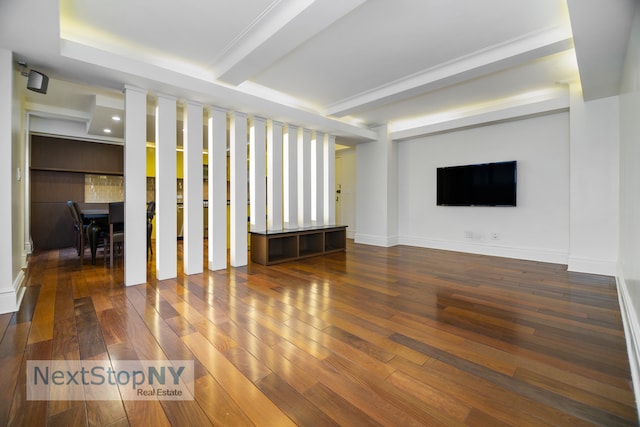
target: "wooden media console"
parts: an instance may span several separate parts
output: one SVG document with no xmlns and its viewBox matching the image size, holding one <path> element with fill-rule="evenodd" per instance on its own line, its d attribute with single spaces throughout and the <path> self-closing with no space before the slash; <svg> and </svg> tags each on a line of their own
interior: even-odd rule
<svg viewBox="0 0 640 427">
<path fill-rule="evenodd" d="M 319 226 L 314 227 L 284 230 L 259 232 L 251 232 L 251 261 L 263 265 L 268 265 L 346 250 L 346 226 Z"/>
</svg>

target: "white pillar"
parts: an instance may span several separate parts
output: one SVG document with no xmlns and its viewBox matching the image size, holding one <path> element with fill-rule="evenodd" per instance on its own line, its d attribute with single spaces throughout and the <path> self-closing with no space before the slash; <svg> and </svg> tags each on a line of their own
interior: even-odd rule
<svg viewBox="0 0 640 427">
<path fill-rule="evenodd" d="M 31 149 L 30 127 L 31 113 L 25 113 L 24 134 L 24 139 L 23 143 L 24 149 L 24 154 L 22 176 L 24 183 L 24 249 L 25 257 L 33 252 L 33 242 L 31 236 L 31 230 L 30 226 L 31 220 L 31 173 L 30 169 Z"/>
<path fill-rule="evenodd" d="M 250 153 L 249 158 L 250 174 L 249 178 L 250 192 L 250 217 L 251 231 L 266 231 L 266 225 L 266 140 L 265 142 L 266 134 L 265 121 L 263 118 L 255 117 L 251 120 L 250 135 Z"/>
<path fill-rule="evenodd" d="M 135 87 L 125 86 L 125 129 L 124 162 L 125 219 L 124 281 L 126 286 L 141 284 L 147 282 L 147 257 L 146 196 L 146 157 L 147 95 L 146 91 Z"/>
<path fill-rule="evenodd" d="M 231 266 L 235 267 L 247 265 L 248 261 L 247 251 L 248 251 L 247 233 L 248 229 L 247 224 L 247 185 L 248 181 L 247 176 L 247 117 L 244 113 L 233 112 L 230 117 L 230 175 L 231 179 L 230 232 L 230 262 Z"/>
<path fill-rule="evenodd" d="M 176 143 L 176 98 L 163 95 L 158 95 L 156 111 L 156 224 L 156 271 L 158 281 L 177 277 L 177 212 Z"/>
<path fill-rule="evenodd" d="M 283 193 L 284 221 L 284 228 L 289 229 L 294 229 L 298 228 L 298 179 L 297 134 L 298 128 L 289 124 L 283 134 Z"/>
<path fill-rule="evenodd" d="M 378 135 L 377 140 L 356 146 L 356 182 L 358 196 L 356 200 L 356 220 L 357 228 L 354 238 L 355 242 L 387 247 L 397 244 L 398 222 L 398 214 L 397 210 L 398 202 L 398 156 L 398 143 L 393 141 L 390 136 L 388 125 L 380 125 L 374 129 Z"/>
<path fill-rule="evenodd" d="M 267 170 L 267 230 L 282 230 L 283 226 L 283 132 L 282 123 L 275 121 L 267 121 L 267 159 L 268 163 Z"/>
<path fill-rule="evenodd" d="M 311 132 L 307 129 L 299 129 L 298 132 L 298 223 L 299 227 L 311 227 Z"/>
<path fill-rule="evenodd" d="M 570 105 L 569 122 L 570 126 L 569 167 L 569 244 L 568 271 L 615 276 L 617 267 L 619 240 L 619 172 L 620 166 L 619 149 L 619 100 L 615 97 L 584 102 L 579 83 L 571 83 L 570 88 Z"/>
<path fill-rule="evenodd" d="M 17 130 L 14 118 L 14 110 L 20 106 L 12 102 L 18 98 L 14 96 L 14 67 L 13 52 L 0 48 L 0 193 L 4 200 L 0 207 L 0 255 L 0 306 L 0 313 L 18 311 L 24 290 L 22 283 L 23 274 L 21 269 L 13 267 L 16 254 L 13 249 L 13 226 L 21 223 L 19 218 L 14 218 L 12 212 L 14 199 L 18 200 L 19 195 L 14 192 L 18 185 L 16 179 L 17 171 L 13 168 L 20 165 L 13 165 L 12 156 L 13 146 L 19 142 L 13 140 L 13 132 Z M 24 243 L 20 236 L 20 244 Z"/>
<path fill-rule="evenodd" d="M 312 193 L 311 198 L 311 217 L 312 225 L 319 226 L 324 225 L 324 166 L 324 133 L 316 132 L 312 139 L 311 180 Z"/>
<path fill-rule="evenodd" d="M 201 104 L 188 101 L 185 105 L 183 122 L 184 126 L 183 145 L 184 150 L 183 160 L 184 196 L 183 202 L 184 208 L 183 260 L 184 272 L 186 275 L 203 273 L 203 229 L 204 225 L 203 210 L 203 109 Z"/>
<path fill-rule="evenodd" d="M 336 225 L 335 198 L 335 136 L 329 135 L 325 135 L 324 140 L 324 155 L 325 161 L 324 165 L 325 169 L 324 174 L 324 221 L 326 225 Z"/>
<path fill-rule="evenodd" d="M 208 122 L 208 269 L 213 270 L 227 269 L 227 155 L 226 151 L 227 143 L 227 126 L 226 111 L 218 108 L 212 107 L 209 113 Z"/>
</svg>

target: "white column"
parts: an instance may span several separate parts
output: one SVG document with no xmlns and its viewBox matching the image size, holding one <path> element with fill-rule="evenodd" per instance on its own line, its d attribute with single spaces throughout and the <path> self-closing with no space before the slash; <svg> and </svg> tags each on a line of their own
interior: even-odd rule
<svg viewBox="0 0 640 427">
<path fill-rule="evenodd" d="M 299 129 L 298 132 L 298 223 L 299 227 L 311 227 L 311 132 L 307 129 Z"/>
<path fill-rule="evenodd" d="M 293 229 L 298 228 L 298 177 L 297 136 L 298 128 L 289 124 L 283 134 L 283 193 L 284 221 L 284 228 L 289 229 Z"/>
<path fill-rule="evenodd" d="M 324 140 L 324 173 L 324 221 L 326 225 L 336 225 L 335 200 L 335 136 L 329 135 L 325 135 Z"/>
<path fill-rule="evenodd" d="M 230 233 L 230 262 L 231 266 L 235 267 L 247 265 L 248 261 L 247 253 L 248 249 L 247 234 L 248 230 L 247 223 L 247 185 L 248 181 L 247 176 L 247 117 L 244 113 L 234 112 L 230 116 L 230 174 L 231 178 Z"/>
<path fill-rule="evenodd" d="M 183 145 L 184 151 L 183 156 L 184 200 L 183 198 L 184 210 L 183 259 L 184 273 L 188 275 L 203 273 L 203 229 L 204 225 L 203 210 L 203 109 L 201 104 L 188 101 L 185 105 L 183 122 L 184 126 Z"/>
<path fill-rule="evenodd" d="M 125 234 L 124 251 L 125 261 L 124 278 L 126 286 L 141 284 L 147 282 L 146 189 L 146 152 L 147 96 L 146 91 L 135 87 L 125 86 L 125 129 L 124 162 L 125 219 Z"/>
<path fill-rule="evenodd" d="M 311 184 L 312 189 L 311 204 L 312 225 L 319 226 L 324 224 L 324 159 L 324 133 L 316 132 L 312 139 Z"/>
<path fill-rule="evenodd" d="M 251 120 L 250 135 L 250 149 L 249 160 L 250 174 L 249 178 L 250 192 L 250 219 L 251 231 L 266 231 L 266 140 L 265 142 L 266 135 L 265 121 L 263 118 L 255 117 Z"/>
<path fill-rule="evenodd" d="M 208 119 L 208 269 L 213 270 L 227 269 L 227 155 L 226 151 L 227 143 L 227 126 L 226 111 L 218 108 L 211 108 Z"/>
<path fill-rule="evenodd" d="M 14 168 L 12 157 L 13 146 L 19 142 L 13 140 L 13 130 L 17 131 L 16 124 L 14 120 L 14 110 L 20 106 L 14 103 L 14 62 L 12 52 L 4 49 L 0 49 L 0 193 L 4 201 L 0 206 L 0 254 L 0 313 L 18 311 L 25 288 L 21 286 L 23 274 L 21 268 L 14 268 L 14 261 L 17 254 L 13 249 L 13 226 L 19 224 L 19 218 L 14 218 L 12 213 L 14 197 L 18 200 L 18 195 L 14 193 L 14 185 L 17 189 L 16 176 L 17 172 Z"/>
<path fill-rule="evenodd" d="M 377 140 L 356 146 L 356 184 L 358 197 L 356 199 L 356 220 L 357 228 L 354 238 L 355 242 L 387 247 L 397 244 L 398 222 L 397 208 L 398 204 L 398 164 L 397 159 L 399 143 L 392 141 L 387 124 L 374 128 L 378 136 Z"/>
<path fill-rule="evenodd" d="M 570 127 L 569 168 L 569 253 L 567 269 L 570 271 L 615 276 L 617 267 L 619 240 L 619 170 L 620 166 L 619 147 L 619 100 L 614 97 L 584 102 L 579 83 L 571 83 L 570 88 L 570 106 L 569 121 Z"/>
<path fill-rule="evenodd" d="M 158 281 L 177 277 L 177 202 L 176 197 L 177 193 L 176 162 L 176 99 L 165 95 L 158 95 L 156 111 L 156 224 L 156 271 Z"/>
<path fill-rule="evenodd" d="M 22 178 L 24 182 L 24 186 L 23 190 L 24 194 L 24 251 L 25 257 L 33 252 L 33 242 L 31 236 L 31 230 L 30 226 L 31 220 L 31 180 L 30 161 L 31 157 L 30 126 L 31 113 L 25 113 L 24 134 L 24 139 L 23 143 L 24 149 L 24 154 L 22 174 Z"/>
<path fill-rule="evenodd" d="M 267 170 L 267 230 L 282 230 L 283 226 L 283 134 L 282 123 L 275 121 L 267 121 L 267 159 L 268 163 Z"/>
</svg>

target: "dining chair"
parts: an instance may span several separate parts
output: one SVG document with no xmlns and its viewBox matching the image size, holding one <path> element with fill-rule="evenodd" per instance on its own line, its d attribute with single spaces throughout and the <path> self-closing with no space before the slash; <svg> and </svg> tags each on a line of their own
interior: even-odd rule
<svg viewBox="0 0 640 427">
<path fill-rule="evenodd" d="M 67 203 L 68 208 L 73 221 L 74 233 L 74 245 L 76 249 L 79 257 L 81 255 L 84 248 L 84 233 L 85 231 L 77 211 L 72 200 L 68 200 Z"/>
<path fill-rule="evenodd" d="M 108 224 L 109 232 L 104 234 L 105 262 L 106 265 L 106 249 L 108 249 L 110 260 L 110 267 L 113 267 L 113 259 L 114 251 L 117 250 L 119 254 L 124 254 L 124 202 L 111 202 L 109 206 Z"/>
</svg>

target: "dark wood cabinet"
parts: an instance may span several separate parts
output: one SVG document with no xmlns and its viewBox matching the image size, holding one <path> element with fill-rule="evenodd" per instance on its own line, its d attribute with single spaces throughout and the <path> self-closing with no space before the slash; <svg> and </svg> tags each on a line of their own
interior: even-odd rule
<svg viewBox="0 0 640 427">
<path fill-rule="evenodd" d="M 30 223 L 31 237 L 35 251 L 74 246 L 73 224 L 67 205 L 69 199 L 80 203 L 85 201 L 85 174 L 122 175 L 124 163 L 123 156 L 123 146 L 119 145 L 72 140 L 36 135 L 31 137 L 31 179 L 30 192 L 31 204 Z"/>
<path fill-rule="evenodd" d="M 31 219 L 30 224 L 31 236 L 35 250 L 41 249 L 45 250 L 73 246 L 74 240 L 73 222 L 67 206 L 67 200 L 84 201 L 84 173 L 46 171 L 34 170 L 31 174 Z"/>
<path fill-rule="evenodd" d="M 34 135 L 31 140 L 31 169 L 59 171 L 68 171 L 101 174 L 109 174 L 122 175 L 124 170 L 124 153 L 122 145 L 100 143 Z"/>
</svg>

